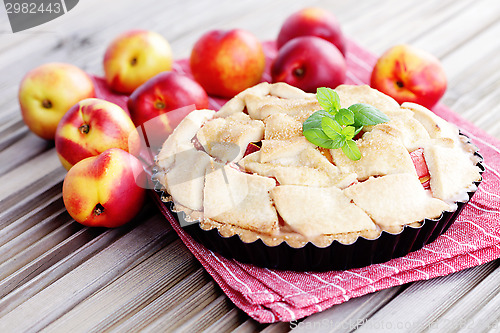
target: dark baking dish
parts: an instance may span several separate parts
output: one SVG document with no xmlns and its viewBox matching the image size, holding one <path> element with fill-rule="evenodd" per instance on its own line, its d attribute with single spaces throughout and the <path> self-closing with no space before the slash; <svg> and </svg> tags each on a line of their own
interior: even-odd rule
<svg viewBox="0 0 500 333">
<path fill-rule="evenodd" d="M 417 227 L 405 225 L 400 233 L 390 233 L 384 230 L 376 239 L 368 239 L 360 236 L 353 244 L 344 244 L 334 240 L 328 247 L 319 247 L 309 242 L 301 248 L 292 247 L 285 241 L 276 246 L 268 246 L 260 239 L 250 243 L 246 243 L 236 234 L 230 237 L 225 237 L 220 234 L 217 228 L 206 230 L 202 229 L 197 221 L 182 227 L 193 239 L 210 249 L 228 258 L 232 258 L 244 263 L 253 264 L 257 266 L 275 269 L 301 271 L 319 271 L 342 270 L 367 266 L 372 264 L 381 263 L 400 257 L 419 249 L 435 240 L 448 229 L 474 194 L 482 180 L 475 182 L 476 190 L 468 192 L 468 200 L 461 202 L 456 202 L 457 208 L 454 212 L 444 211 L 438 219 L 426 219 Z M 179 224 L 179 219 L 186 220 L 185 212 L 174 212 L 173 203 L 166 198 L 158 187 L 155 192 L 157 197 L 157 203 L 166 207 L 172 214 L 164 214 L 169 222 Z M 481 175 L 484 171 L 483 159 L 479 152 L 474 153 L 479 159 L 478 165 Z"/>
</svg>

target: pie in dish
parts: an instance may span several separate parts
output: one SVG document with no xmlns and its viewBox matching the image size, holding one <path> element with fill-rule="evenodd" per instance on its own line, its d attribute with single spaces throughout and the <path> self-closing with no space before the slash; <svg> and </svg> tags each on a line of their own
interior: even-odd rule
<svg viewBox="0 0 500 333">
<path fill-rule="evenodd" d="M 227 237 L 237 234 L 246 244 L 260 238 L 266 245 L 273 246 L 285 242 L 298 249 L 309 242 L 319 247 L 326 247 L 335 240 L 345 244 L 352 244 L 360 235 L 369 240 L 377 238 L 383 230 L 392 233 L 401 232 L 406 225 L 417 227 L 426 219 L 437 219 L 444 213 L 457 210 L 457 202 L 465 202 L 481 178 L 476 149 L 455 127 L 422 106 L 410 103 L 399 104 L 388 96 L 367 86 L 342 85 L 336 88 L 341 107 L 346 108 L 355 103 L 364 103 L 375 107 L 389 118 L 387 122 L 364 127 L 354 139 L 361 155 L 360 160 L 352 160 L 340 149 L 326 149 L 309 142 L 303 134 L 303 123 L 315 112 L 321 109 L 316 94 L 307 93 L 283 83 L 261 83 L 242 92 L 229 101 L 217 112 L 210 110 L 196 110 L 190 113 L 167 139 L 156 159 L 158 171 L 155 177 L 169 195 L 176 212 L 184 212 L 189 221 L 197 221 L 204 230 L 216 228 L 222 236 Z"/>
</svg>

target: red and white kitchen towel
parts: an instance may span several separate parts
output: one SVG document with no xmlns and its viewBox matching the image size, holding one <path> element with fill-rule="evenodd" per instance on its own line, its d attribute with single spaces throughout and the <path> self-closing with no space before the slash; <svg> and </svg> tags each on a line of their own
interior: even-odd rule
<svg viewBox="0 0 500 333">
<path fill-rule="evenodd" d="M 461 214 L 450 228 L 434 242 L 417 251 L 382 264 L 375 264 L 367 267 L 342 271 L 333 271 L 320 273 L 283 271 L 261 268 L 227 259 L 211 251 L 194 241 L 175 223 L 171 224 L 183 241 L 232 301 L 250 316 L 260 322 L 269 323 L 280 321 L 292 321 L 326 309 L 347 300 L 383 289 L 413 281 L 431 279 L 485 263 L 500 257 L 500 141 L 490 136 L 463 119 L 443 105 L 439 104 L 433 110 L 436 114 L 455 124 L 478 146 L 483 157 L 486 170 L 483 174 L 483 181 L 473 198 L 464 208 Z M 374 55 L 364 50 L 353 42 L 349 40 L 346 57 L 348 66 L 347 84 L 368 84 L 372 68 L 376 60 Z M 176 63 L 174 70 L 190 75 L 187 60 L 181 60 Z M 272 59 L 276 53 L 274 42 L 264 44 L 268 59 Z M 211 107 L 218 109 L 225 101 L 220 99 L 210 98 Z M 161 210 L 167 217 L 171 213 L 158 201 Z M 269 67 L 263 80 L 270 80 Z"/>
</svg>

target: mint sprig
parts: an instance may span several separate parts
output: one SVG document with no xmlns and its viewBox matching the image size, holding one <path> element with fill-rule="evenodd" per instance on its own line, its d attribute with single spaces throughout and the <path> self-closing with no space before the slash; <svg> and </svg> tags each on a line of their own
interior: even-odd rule
<svg viewBox="0 0 500 333">
<path fill-rule="evenodd" d="M 361 154 L 353 138 L 362 130 L 364 126 L 382 123 L 389 121 L 388 117 L 378 109 L 370 105 L 362 103 L 354 104 L 346 108 L 341 108 L 339 95 L 332 89 L 328 88 L 317 88 L 317 98 L 320 105 L 324 109 L 315 112 L 307 119 L 303 122 L 303 134 L 308 141 L 318 146 L 329 149 L 341 149 L 347 157 L 353 160 L 360 160 Z"/>
</svg>

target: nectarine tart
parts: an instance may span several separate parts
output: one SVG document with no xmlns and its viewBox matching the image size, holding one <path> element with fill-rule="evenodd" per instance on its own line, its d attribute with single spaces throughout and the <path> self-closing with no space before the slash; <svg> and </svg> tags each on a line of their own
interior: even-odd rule
<svg viewBox="0 0 500 333">
<path fill-rule="evenodd" d="M 157 170 L 155 178 L 180 220 L 196 224 L 195 238 L 225 255 L 260 265 L 291 269 L 332 269 L 354 267 L 387 260 L 414 250 L 433 240 L 449 226 L 476 189 L 481 179 L 482 168 L 476 147 L 452 125 L 422 106 L 410 103 L 399 104 L 388 96 L 367 86 L 342 85 L 333 90 L 320 87 L 317 94 L 307 93 L 283 83 L 261 83 L 238 94 L 218 111 L 196 110 L 190 113 L 167 139 L 157 157 Z M 288 258 L 299 255 L 308 259 L 302 261 Z"/>
</svg>

